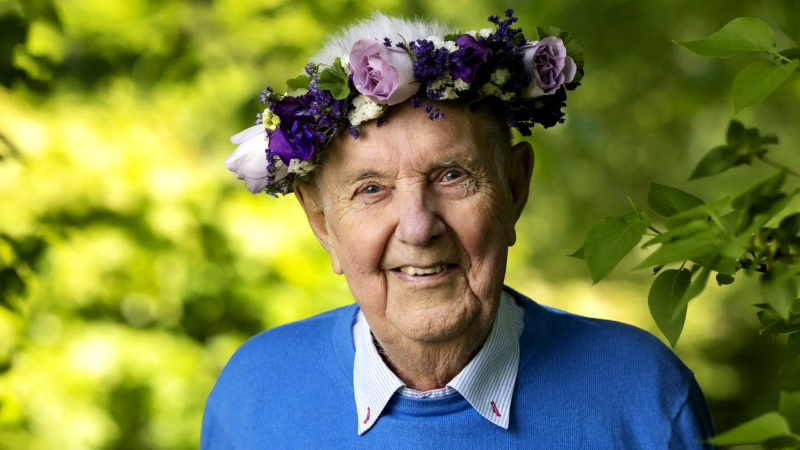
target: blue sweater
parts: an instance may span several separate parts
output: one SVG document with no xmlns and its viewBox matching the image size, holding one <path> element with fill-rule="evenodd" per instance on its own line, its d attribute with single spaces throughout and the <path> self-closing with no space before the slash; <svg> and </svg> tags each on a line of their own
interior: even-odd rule
<svg viewBox="0 0 800 450">
<path fill-rule="evenodd" d="M 520 338 L 520 365 L 512 403 L 508 431 L 488 422 L 458 393 L 446 397 L 415 399 L 394 394 L 377 423 L 361 437 L 357 433 L 357 417 L 353 387 L 354 351 L 350 326 L 359 306 L 353 304 L 262 332 L 242 345 L 225 366 L 207 400 L 201 432 L 201 449 L 258 449 L 423 448 L 584 449 L 667 449 L 714 448 L 697 442 L 714 434 L 705 399 L 690 370 L 661 341 L 643 330 L 617 322 L 583 317 L 538 304 L 512 289 L 504 287 L 526 311 L 524 332 Z"/>
</svg>

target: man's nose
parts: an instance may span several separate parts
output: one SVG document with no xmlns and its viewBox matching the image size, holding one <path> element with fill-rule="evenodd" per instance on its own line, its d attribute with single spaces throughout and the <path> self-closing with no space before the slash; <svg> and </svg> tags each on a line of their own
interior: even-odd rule
<svg viewBox="0 0 800 450">
<path fill-rule="evenodd" d="M 435 200 L 427 190 L 425 183 L 421 183 L 400 193 L 396 196 L 398 207 L 398 223 L 395 235 L 400 241 L 415 246 L 424 246 L 433 238 L 444 233 L 447 226 L 437 212 Z"/>
</svg>

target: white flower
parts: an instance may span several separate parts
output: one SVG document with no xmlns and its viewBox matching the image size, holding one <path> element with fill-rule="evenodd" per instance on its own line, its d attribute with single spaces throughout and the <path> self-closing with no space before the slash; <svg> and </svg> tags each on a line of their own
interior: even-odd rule
<svg viewBox="0 0 800 450">
<path fill-rule="evenodd" d="M 341 64 L 345 70 L 346 74 L 350 72 L 349 65 L 349 53 L 346 54 L 340 57 L 340 60 Z"/>
<path fill-rule="evenodd" d="M 292 158 L 288 167 L 288 173 L 292 173 L 301 176 L 307 175 L 309 173 L 315 168 L 311 160 L 300 161 L 298 158 Z"/>
<path fill-rule="evenodd" d="M 491 76 L 491 81 L 497 85 L 501 86 L 508 80 L 509 76 L 509 72 L 507 68 L 501 68 L 494 71 Z"/>
<path fill-rule="evenodd" d="M 503 101 L 509 101 L 515 97 L 515 93 L 513 92 L 508 92 L 500 95 L 499 98 Z"/>
<path fill-rule="evenodd" d="M 467 90 L 470 88 L 470 83 L 465 82 L 461 79 L 455 79 L 454 83 L 454 87 L 456 91 L 460 91 Z"/>
<path fill-rule="evenodd" d="M 262 114 L 262 123 L 267 130 L 273 131 L 280 126 L 280 118 L 277 114 L 273 114 L 267 107 Z"/>
<path fill-rule="evenodd" d="M 455 99 L 459 98 L 458 95 L 453 88 L 449 87 L 446 87 L 442 92 L 441 91 L 442 95 L 439 99 L 440 100 L 448 100 Z"/>
<path fill-rule="evenodd" d="M 446 41 L 440 37 L 436 36 L 430 36 L 426 39 L 433 44 L 436 49 L 442 48 L 446 48 L 449 52 L 453 52 L 459 50 L 458 45 L 453 41 Z"/>
<path fill-rule="evenodd" d="M 235 173 L 238 179 L 244 180 L 248 189 L 254 194 L 260 192 L 266 187 L 268 174 L 267 167 L 266 150 L 269 144 L 263 125 L 255 125 L 231 137 L 231 142 L 239 145 L 231 155 L 223 162 L 229 170 Z"/>
<path fill-rule="evenodd" d="M 454 81 L 453 77 L 449 73 L 445 73 L 445 75 L 437 80 L 431 84 L 431 89 L 442 94 L 443 95 L 438 99 L 440 100 L 458 99 L 458 95 L 453 87 Z"/>
<path fill-rule="evenodd" d="M 471 30 L 467 31 L 463 34 L 467 34 L 473 37 L 473 38 L 477 38 L 477 33 L 479 33 L 475 30 Z"/>
<path fill-rule="evenodd" d="M 362 94 L 356 97 L 355 97 L 352 103 L 353 109 L 349 111 L 347 117 L 351 125 L 355 127 L 367 121 L 381 117 L 384 111 L 384 106 L 379 104 Z"/>
<path fill-rule="evenodd" d="M 485 38 L 492 34 L 494 31 L 494 29 L 492 28 L 484 28 L 479 31 L 478 34 L 480 37 L 484 37 Z"/>
<path fill-rule="evenodd" d="M 492 83 L 485 83 L 481 88 L 481 93 L 485 96 L 500 96 L 502 93 L 500 87 Z"/>
</svg>

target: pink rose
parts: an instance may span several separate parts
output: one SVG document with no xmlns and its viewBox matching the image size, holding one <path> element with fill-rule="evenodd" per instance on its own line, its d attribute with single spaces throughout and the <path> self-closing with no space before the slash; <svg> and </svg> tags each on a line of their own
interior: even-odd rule
<svg viewBox="0 0 800 450">
<path fill-rule="evenodd" d="M 562 40 L 553 36 L 550 36 L 536 43 L 520 47 L 524 60 L 525 71 L 531 75 L 531 81 L 523 96 L 529 98 L 533 98 L 541 96 L 554 94 L 562 84 L 571 82 L 576 73 L 577 67 L 572 58 L 567 56 L 567 52 Z"/>
<path fill-rule="evenodd" d="M 353 75 L 353 82 L 357 90 L 377 103 L 392 105 L 400 103 L 408 99 L 418 91 L 420 83 L 415 81 L 413 63 L 408 53 L 403 49 L 392 47 L 387 47 L 376 39 L 364 38 L 354 44 L 349 54 L 349 68 Z"/>
</svg>

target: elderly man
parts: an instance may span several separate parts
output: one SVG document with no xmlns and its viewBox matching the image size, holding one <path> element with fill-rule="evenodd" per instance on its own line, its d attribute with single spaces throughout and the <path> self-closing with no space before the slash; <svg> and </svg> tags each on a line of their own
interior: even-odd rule
<svg viewBox="0 0 800 450">
<path fill-rule="evenodd" d="M 356 303 L 266 331 L 247 341 L 230 359 L 209 396 L 203 421 L 202 449 L 309 448 L 516 448 L 671 449 L 700 448 L 713 431 L 705 400 L 690 370 L 657 338 L 630 325 L 578 316 L 537 303 L 503 284 L 509 247 L 516 242 L 515 225 L 527 201 L 534 162 L 532 147 L 524 141 L 512 146 L 509 125 L 514 96 L 498 102 L 457 102 L 436 94 L 436 80 L 428 85 L 428 105 L 422 113 L 420 101 L 403 102 L 426 88 L 421 71 L 413 65 L 414 88 L 392 100 L 409 82 L 380 87 L 392 69 L 402 81 L 403 53 L 418 63 L 441 27 L 376 16 L 329 41 L 328 55 L 348 54 L 339 47 L 349 46 L 349 63 L 330 70 L 352 72 L 348 85 L 358 91 L 339 95 L 312 66 L 308 85 L 316 100 L 265 93 L 268 107 L 256 128 L 233 139 L 243 144 L 226 163 L 253 191 L 294 192 L 320 245 L 329 253 L 333 271 L 345 277 Z M 483 31 L 459 35 L 447 49 L 447 76 L 461 99 L 473 88 L 492 96 L 484 86 L 494 82 L 503 97 L 514 71 L 504 80 L 490 64 L 502 55 L 534 71 L 545 57 L 562 73 L 520 75 L 515 93 L 526 101 L 561 94 L 579 69 L 556 42 L 543 51 L 540 42 L 514 40 L 511 12 L 493 33 Z M 361 38 L 390 33 L 395 29 L 414 41 L 382 49 Z M 325 114 L 339 107 L 356 139 L 325 122 Z M 379 120 L 358 120 L 368 102 L 380 107 Z M 519 103 L 540 109 L 555 108 L 552 103 Z M 267 161 L 247 167 L 252 158 L 262 158 L 266 150 Z M 457 79 L 472 87 L 457 90 Z M 504 37 L 518 47 L 501 46 Z M 360 63 L 371 65 L 361 74 Z"/>
</svg>

